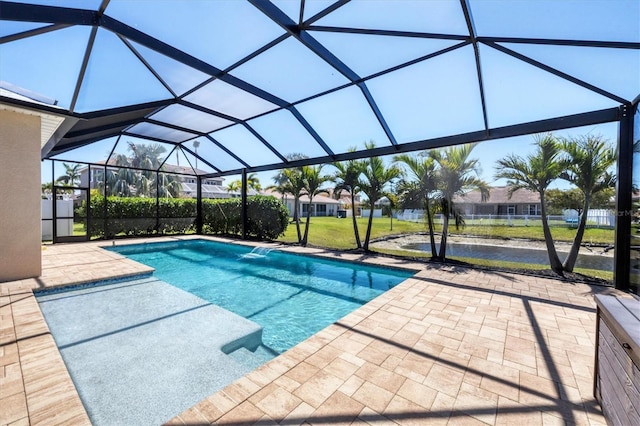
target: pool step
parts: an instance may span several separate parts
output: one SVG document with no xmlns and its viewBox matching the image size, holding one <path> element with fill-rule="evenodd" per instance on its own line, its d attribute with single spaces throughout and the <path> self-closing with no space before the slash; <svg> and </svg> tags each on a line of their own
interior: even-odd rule
<svg viewBox="0 0 640 426">
<path fill-rule="evenodd" d="M 44 301 L 53 300 L 66 297 L 66 293 L 72 292 L 77 295 L 80 294 L 101 291 L 106 287 L 110 289 L 148 284 L 159 280 L 151 274 L 143 274 L 139 276 L 127 277 L 118 279 L 98 281 L 59 287 L 50 288 L 33 291 L 40 301 Z"/>
<path fill-rule="evenodd" d="M 274 358 L 277 354 L 267 348 L 261 345 L 253 352 L 243 347 L 236 350 L 228 354 L 228 356 L 239 364 L 253 370 L 259 367 Z"/>
</svg>

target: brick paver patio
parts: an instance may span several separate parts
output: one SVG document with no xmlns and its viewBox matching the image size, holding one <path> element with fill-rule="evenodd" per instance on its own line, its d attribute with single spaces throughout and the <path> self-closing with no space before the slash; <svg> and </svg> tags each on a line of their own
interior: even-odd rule
<svg viewBox="0 0 640 426">
<path fill-rule="evenodd" d="M 232 425 L 308 424 L 315 425 L 386 424 L 523 425 L 571 424 L 606 425 L 592 393 L 595 334 L 595 293 L 614 293 L 613 289 L 519 275 L 457 267 L 412 264 L 393 258 L 371 257 L 295 247 L 281 247 L 285 250 L 420 269 L 413 277 L 314 336 L 170 420 L 169 424 L 213 424 Z M 150 268 L 99 248 L 103 242 L 43 247 L 43 274 L 41 278 L 0 284 L 0 424 L 90 424 L 88 418 L 31 290 L 148 272 Z"/>
</svg>

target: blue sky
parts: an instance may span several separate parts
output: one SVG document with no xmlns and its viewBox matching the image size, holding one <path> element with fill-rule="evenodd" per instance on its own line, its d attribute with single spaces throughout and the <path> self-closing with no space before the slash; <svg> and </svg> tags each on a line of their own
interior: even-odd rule
<svg viewBox="0 0 640 426">
<path fill-rule="evenodd" d="M 296 105 L 297 109 L 335 154 L 373 139 L 379 147 L 391 144 L 360 89 L 353 85 L 311 100 L 306 97 L 346 84 L 350 81 L 291 36 L 238 67 L 232 64 L 284 34 L 284 30 L 247 2 L 194 0 L 187 3 L 169 0 L 154 3 L 111 1 L 106 14 L 160 39 L 222 70 L 231 67 L 230 74 Z M 379 76 L 380 71 L 456 45 L 457 40 L 309 31 L 309 35 L 330 51 L 364 81 L 398 143 L 403 143 L 481 130 L 484 126 L 473 48 L 469 45 Z M 553 0 L 469 1 L 478 36 L 541 37 L 562 39 L 628 41 L 640 43 L 640 1 L 625 0 L 557 1 Z M 174 95 L 135 57 L 140 54 L 178 96 L 207 79 L 207 75 L 99 27 L 74 111 L 84 112 L 170 98 Z M 488 119 L 491 128 L 618 106 L 619 102 L 516 59 L 491 46 L 481 45 L 479 51 Z M 69 108 L 92 27 L 75 26 L 0 45 L 0 79 L 56 99 L 62 108 Z M 503 43 L 499 45 L 564 72 L 629 101 L 640 94 L 640 50 Z M 459 1 L 354 1 L 317 20 L 314 25 L 463 35 L 467 32 Z M 184 99 L 242 120 L 263 114 L 247 123 L 284 155 L 301 152 L 313 157 L 326 154 L 290 112 L 217 79 Z M 253 166 L 275 162 L 278 158 L 239 124 L 223 129 L 232 122 L 210 115 L 189 113 L 174 105 L 150 118 L 206 132 Z M 531 136 L 481 144 L 474 150 L 483 167 L 483 179 L 492 182 L 495 160 L 514 151 L 525 156 L 530 147 Z M 208 141 L 202 141 L 199 152 L 212 158 L 222 170 L 238 169 L 238 162 Z M 561 132 L 557 134 L 598 133 L 615 143 L 617 124 Z M 295 22 L 300 14 L 300 1 L 277 0 L 273 3 Z M 0 22 L 0 37 L 34 28 L 34 23 Z M 305 20 L 331 5 L 333 1 L 305 1 Z M 142 124 L 131 130 L 140 134 L 162 134 L 162 127 Z M 106 158 L 107 145 L 98 143 L 90 157 L 93 162 Z M 37 3 L 78 7 L 77 0 L 33 1 Z M 272 171 L 259 174 L 263 184 L 271 184 Z M 83 1 L 83 7 L 96 8 L 101 3 L 96 0 Z M 169 136 L 182 140 L 176 131 Z M 184 145 L 193 150 L 193 140 Z M 79 158 L 71 154 L 64 159 Z"/>
<path fill-rule="evenodd" d="M 532 152 L 533 135 L 524 136 L 484 142 L 479 143 L 474 149 L 471 158 L 477 158 L 481 165 L 481 171 L 480 178 L 484 180 L 493 186 L 499 186 L 508 184 L 505 179 L 495 179 L 495 165 L 497 161 L 509 154 L 516 154 L 524 157 Z M 610 145 L 615 148 L 617 143 L 618 123 L 607 123 L 593 126 L 569 129 L 561 131 L 553 132 L 553 134 L 561 137 L 569 137 L 589 134 L 594 135 L 601 135 L 604 139 L 609 141 Z M 273 181 L 274 172 L 261 172 L 258 175 L 263 186 L 272 185 Z M 558 179 L 551 184 L 550 188 L 555 188 L 566 189 L 570 187 L 568 183 L 560 179 Z M 330 166 L 326 166 L 324 170 L 330 174 L 334 169 Z M 388 165 L 391 162 L 392 158 L 385 158 Z M 230 177 L 231 180 L 239 179 L 239 176 Z"/>
</svg>

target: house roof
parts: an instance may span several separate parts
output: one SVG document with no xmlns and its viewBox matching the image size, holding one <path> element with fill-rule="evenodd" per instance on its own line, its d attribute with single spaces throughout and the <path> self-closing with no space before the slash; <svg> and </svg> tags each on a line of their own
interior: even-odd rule
<svg viewBox="0 0 640 426">
<path fill-rule="evenodd" d="M 205 171 L 194 167 L 187 163 L 187 165 L 179 165 L 163 162 L 158 169 L 150 169 L 150 170 L 163 172 L 168 173 L 172 173 L 185 175 L 205 175 L 208 173 Z M 115 157 L 111 157 L 108 161 L 109 166 L 113 167 L 117 167 Z M 222 177 L 208 177 L 208 179 L 217 180 L 222 182 L 225 179 Z M 107 162 L 104 160 L 99 160 L 93 164 L 103 165 Z M 139 167 L 144 169 L 144 166 Z"/>
<path fill-rule="evenodd" d="M 523 189 L 516 190 L 509 198 L 509 187 L 505 186 L 499 186 L 497 187 L 490 187 L 490 197 L 484 204 L 533 204 L 540 203 L 540 198 L 538 193 Z M 476 204 L 482 202 L 480 191 L 475 190 L 466 193 L 463 197 L 457 196 L 453 199 L 455 203 L 472 203 Z"/>
<path fill-rule="evenodd" d="M 228 175 L 383 155 L 617 121 L 639 94 L 640 32 L 638 28 L 639 2 L 626 0 L 557 2 L 533 0 L 509 1 L 460 0 L 456 1 L 259 1 L 145 2 L 130 0 L 48 0 L 44 6 L 40 0 L 0 1 L 0 72 L 3 79 L 56 100 L 56 106 L 0 95 L 0 103 L 63 115 L 66 121 L 49 138 L 42 151 L 42 157 L 93 163 L 125 148 L 127 142 L 164 144 L 170 162 L 178 154 L 212 175 Z M 375 150 L 365 149 L 362 143 L 352 152 L 354 141 L 376 141 Z M 288 155 L 303 152 L 308 158 L 290 162 Z"/>
<path fill-rule="evenodd" d="M 329 204 L 338 205 L 342 204 L 342 200 L 337 200 L 322 194 L 319 194 L 313 197 L 313 204 Z M 282 194 L 270 189 L 263 192 L 266 195 L 271 195 L 278 198 L 282 198 Z M 300 197 L 300 203 L 309 203 L 309 197 L 305 195 Z M 293 201 L 294 198 L 292 194 L 286 193 L 284 197 L 286 201 Z"/>
<path fill-rule="evenodd" d="M 1 98 L 11 99 L 29 104 L 36 104 L 49 107 L 55 112 L 55 100 L 49 99 L 43 96 L 21 88 L 6 82 L 0 80 L 0 110 L 6 110 L 18 112 L 22 114 L 26 114 L 39 116 L 41 121 L 41 147 L 42 149 L 54 135 L 65 121 L 64 115 L 54 114 L 10 105 L 1 103 Z"/>
<path fill-rule="evenodd" d="M 206 195 L 206 194 L 227 195 L 234 195 L 239 196 L 242 194 L 238 191 L 229 191 L 228 188 L 220 185 L 214 185 L 202 184 L 202 193 Z M 197 190 L 197 184 L 193 183 L 182 182 L 182 192 L 192 194 L 196 194 Z M 252 189 L 248 189 L 247 194 L 249 196 L 258 195 L 259 193 Z"/>
</svg>

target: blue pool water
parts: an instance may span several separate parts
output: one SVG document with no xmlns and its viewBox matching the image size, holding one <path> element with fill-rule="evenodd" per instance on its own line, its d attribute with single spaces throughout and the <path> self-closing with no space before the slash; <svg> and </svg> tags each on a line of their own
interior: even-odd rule
<svg viewBox="0 0 640 426">
<path fill-rule="evenodd" d="M 263 345 L 273 352 L 281 353 L 314 334 L 364 304 L 413 275 L 411 272 L 291 254 L 276 251 L 252 253 L 251 247 L 200 240 L 166 243 L 155 243 L 108 247 L 110 249 L 156 269 L 155 276 L 166 282 L 255 322 L 263 327 Z"/>
</svg>

